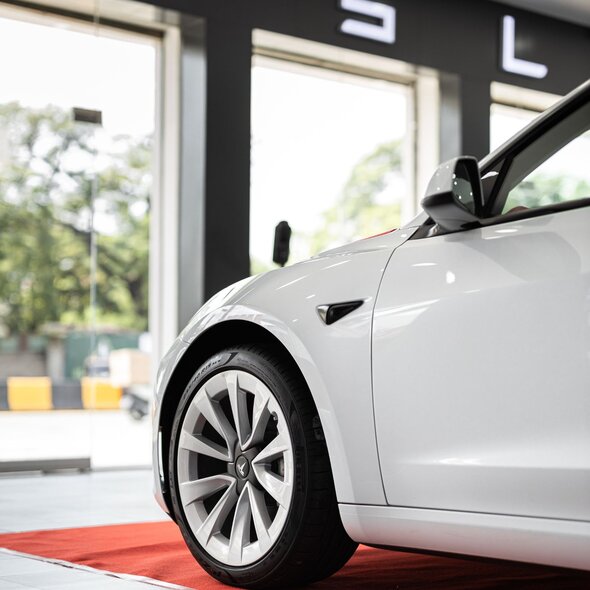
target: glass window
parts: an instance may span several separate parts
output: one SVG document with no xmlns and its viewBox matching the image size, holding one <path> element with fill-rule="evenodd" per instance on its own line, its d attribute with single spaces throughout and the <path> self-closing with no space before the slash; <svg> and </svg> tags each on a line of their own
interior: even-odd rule
<svg viewBox="0 0 590 590">
<path fill-rule="evenodd" d="M 590 159 L 590 103 L 580 108 L 529 145 L 514 157 L 499 195 L 496 210 L 505 213 L 571 201 L 590 197 L 590 170 L 587 163 Z"/>
<path fill-rule="evenodd" d="M 561 96 L 493 81 L 490 87 L 492 101 L 490 116 L 490 149 L 494 150 L 508 140 L 541 113 L 560 100 Z"/>
<path fill-rule="evenodd" d="M 495 103 L 491 105 L 490 130 L 490 149 L 493 151 L 527 125 L 536 117 L 540 114 L 538 111 Z"/>
<path fill-rule="evenodd" d="M 415 214 L 412 196 L 411 160 L 413 152 L 412 114 L 412 91 L 410 86 L 274 59 L 256 56 L 252 73 L 252 148 L 250 238 L 251 271 L 255 273 L 272 268 L 272 248 L 275 226 L 282 220 L 288 221 L 292 229 L 290 263 L 307 258 L 331 247 L 397 227 Z"/>
<path fill-rule="evenodd" d="M 35 16 L 36 22 L 0 17 L 0 53 L 11 58 L 4 60 L 0 90 L 0 411 L 0 461 L 87 458 L 93 467 L 147 464 L 149 460 L 150 420 L 134 421 L 120 404 L 132 394 L 149 400 L 148 249 L 155 101 L 155 83 L 157 39 L 53 17 Z M 74 106 L 101 112 L 94 123 L 80 122 L 74 115 Z"/>
</svg>

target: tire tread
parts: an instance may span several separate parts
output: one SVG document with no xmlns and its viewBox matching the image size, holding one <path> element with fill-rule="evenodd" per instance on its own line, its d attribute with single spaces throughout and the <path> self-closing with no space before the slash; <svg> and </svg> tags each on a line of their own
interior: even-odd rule
<svg viewBox="0 0 590 590">
<path fill-rule="evenodd" d="M 325 442 L 316 438 L 312 422 L 317 413 L 315 406 L 306 385 L 301 383 L 300 377 L 273 355 L 271 351 L 251 344 L 248 351 L 259 355 L 267 361 L 283 378 L 296 402 L 302 409 L 302 421 L 306 426 L 304 434 L 309 446 L 307 453 L 309 461 L 309 482 L 311 489 L 308 495 L 308 518 L 302 523 L 303 528 L 298 537 L 295 549 L 290 556 L 289 562 L 282 565 L 282 575 L 266 587 L 282 587 L 312 583 L 328 577 L 340 569 L 351 557 L 358 545 L 348 537 L 341 523 L 333 481 L 328 452 Z M 315 508 L 309 504 L 320 499 Z"/>
</svg>

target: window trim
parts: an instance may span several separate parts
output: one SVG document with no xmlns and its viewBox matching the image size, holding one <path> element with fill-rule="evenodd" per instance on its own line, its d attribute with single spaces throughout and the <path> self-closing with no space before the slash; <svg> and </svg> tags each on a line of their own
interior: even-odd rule
<svg viewBox="0 0 590 590">
<path fill-rule="evenodd" d="M 574 209 L 582 208 L 590 206 L 590 196 L 579 199 L 546 205 L 518 212 L 502 214 L 482 219 L 479 227 L 487 227 L 515 221 L 523 220 L 536 217 L 558 213 Z"/>
</svg>

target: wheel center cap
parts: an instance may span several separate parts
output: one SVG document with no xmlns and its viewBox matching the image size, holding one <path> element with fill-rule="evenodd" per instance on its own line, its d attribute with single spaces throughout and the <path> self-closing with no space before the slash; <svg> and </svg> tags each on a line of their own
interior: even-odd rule
<svg viewBox="0 0 590 590">
<path fill-rule="evenodd" d="M 243 479 L 247 478 L 250 470 L 250 465 L 248 460 L 243 454 L 235 461 L 236 472 L 239 477 Z"/>
</svg>

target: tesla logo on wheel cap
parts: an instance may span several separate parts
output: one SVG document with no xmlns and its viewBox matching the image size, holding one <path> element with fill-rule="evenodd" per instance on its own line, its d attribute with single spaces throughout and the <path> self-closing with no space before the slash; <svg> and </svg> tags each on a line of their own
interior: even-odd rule
<svg viewBox="0 0 590 590">
<path fill-rule="evenodd" d="M 239 476 L 243 478 L 247 477 L 249 470 L 249 462 L 244 456 L 240 456 L 236 462 L 236 470 Z"/>
</svg>

